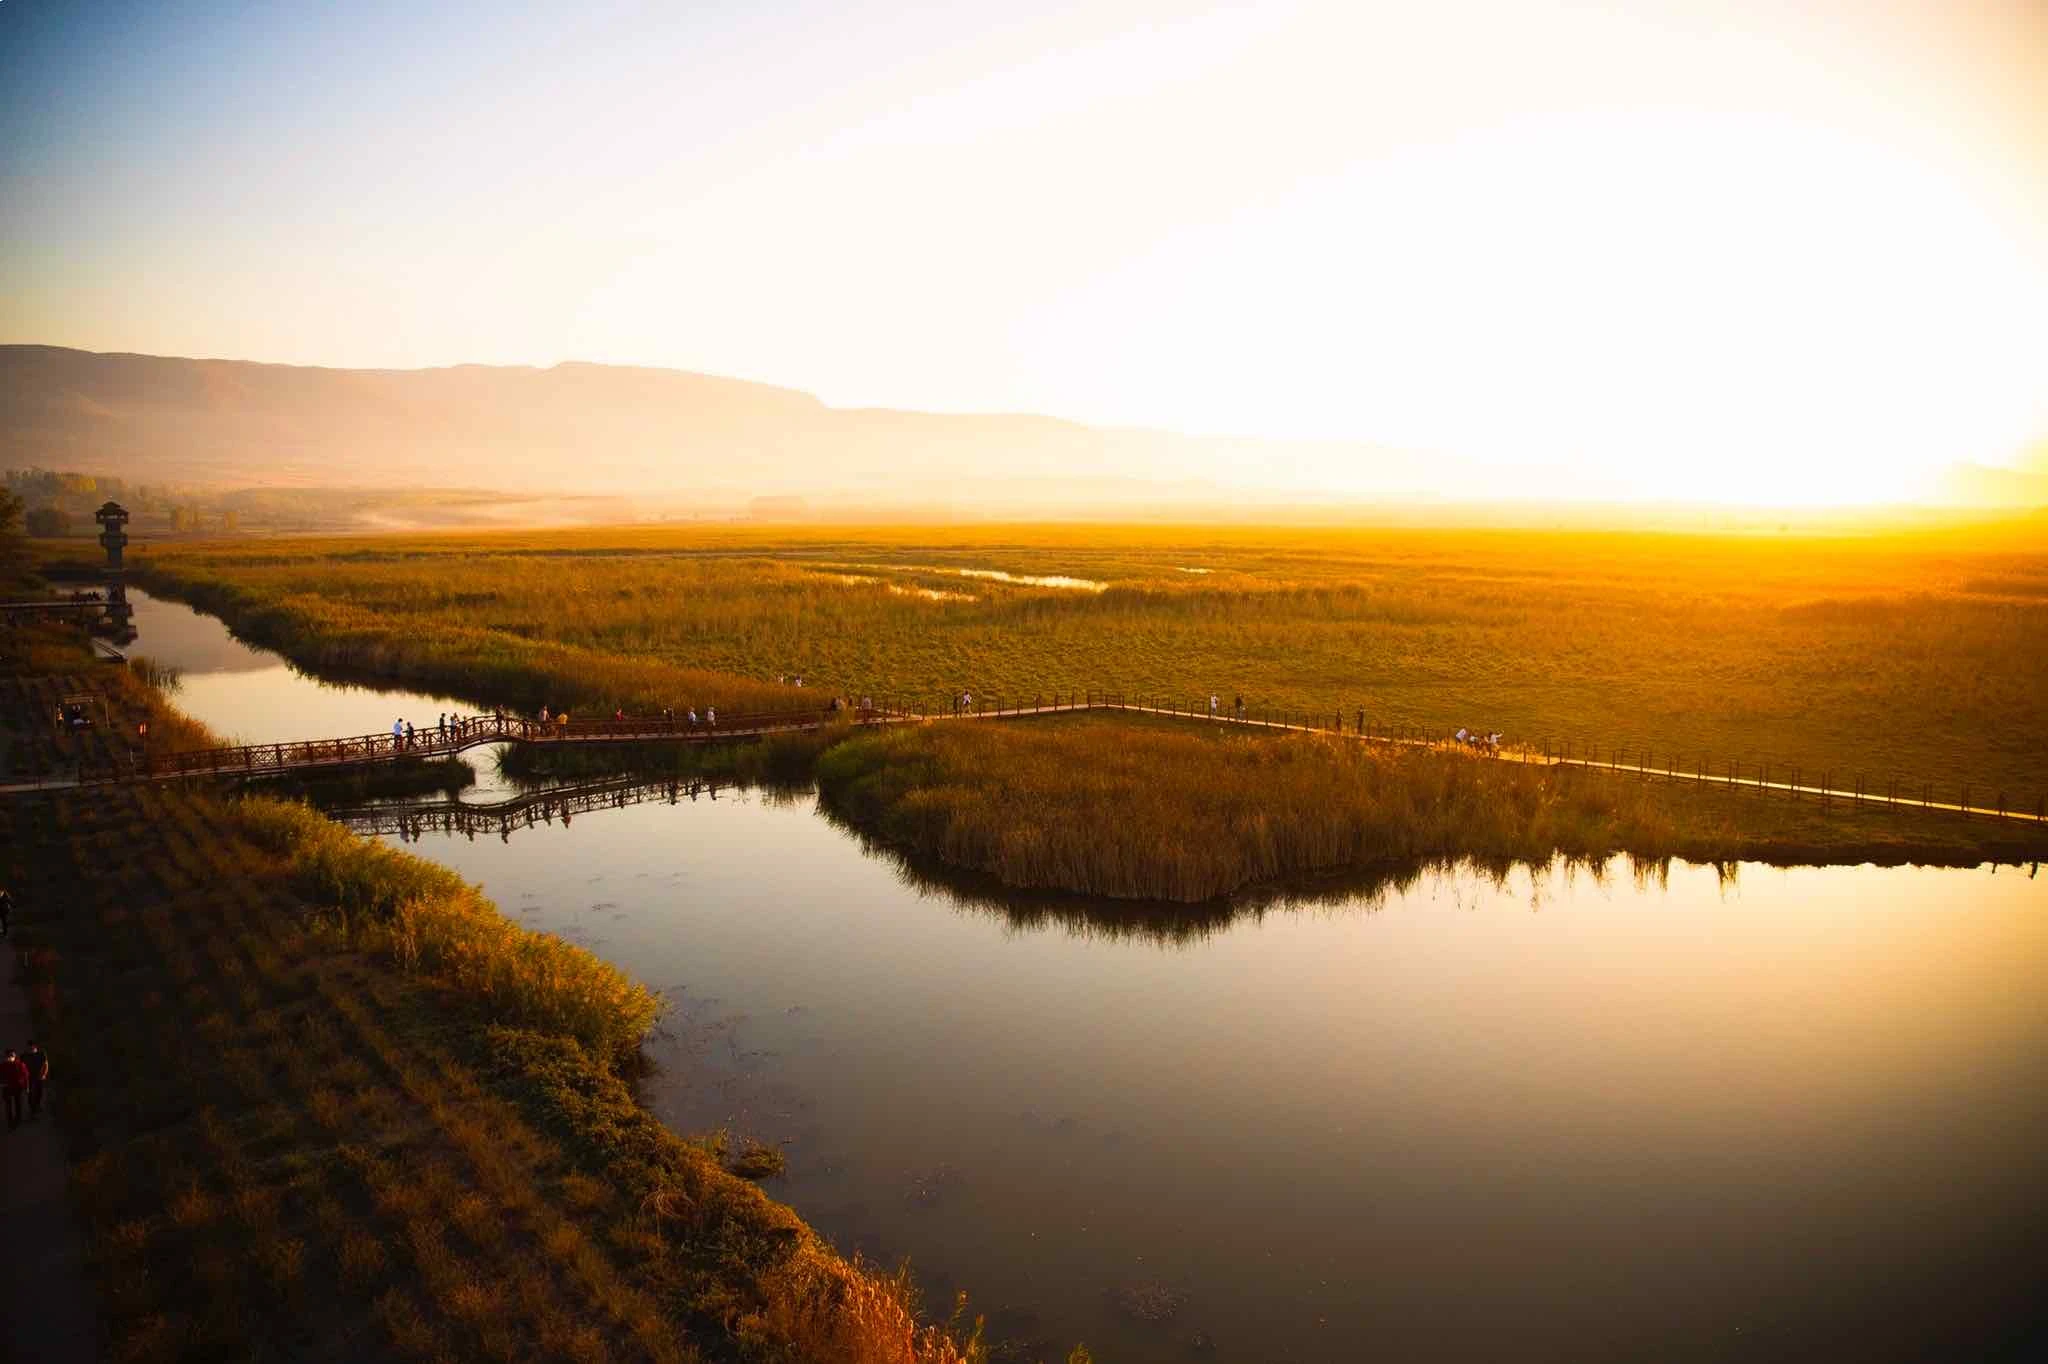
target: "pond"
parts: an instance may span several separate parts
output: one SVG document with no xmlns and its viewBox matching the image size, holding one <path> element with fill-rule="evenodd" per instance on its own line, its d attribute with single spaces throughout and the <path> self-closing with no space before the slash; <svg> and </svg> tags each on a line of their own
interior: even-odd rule
<svg viewBox="0 0 2048 1364">
<path fill-rule="evenodd" d="M 480 882 L 509 915 L 587 945 L 670 997 L 647 1101 L 680 1131 L 727 1130 L 785 1146 L 789 1173 L 765 1185 L 842 1247 L 914 1265 L 932 1303 L 963 1287 L 1018 1358 L 1058 1358 L 1078 1339 L 1107 1361 L 1535 1358 L 1981 1357 L 2016 1339 L 2042 1301 L 2048 1220 L 2048 884 L 2026 870 L 1671 868 L 1667 875 L 1429 872 L 1288 900 L 1177 911 L 1008 898 L 903 865 L 819 814 L 813 797 L 645 788 L 574 815 L 408 832 L 405 845 Z M 445 698 L 327 688 L 173 603 L 141 604 L 137 650 L 186 669 L 180 705 L 212 726 L 257 741 L 388 728 L 391 716 L 447 708 Z"/>
</svg>

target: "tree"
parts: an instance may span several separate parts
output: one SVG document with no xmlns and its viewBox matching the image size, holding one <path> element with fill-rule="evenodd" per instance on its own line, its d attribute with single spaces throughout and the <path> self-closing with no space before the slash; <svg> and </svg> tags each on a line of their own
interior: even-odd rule
<svg viewBox="0 0 2048 1364">
<path fill-rule="evenodd" d="M 13 573 L 20 558 L 24 543 L 21 524 L 25 509 L 25 501 L 8 488 L 0 487 L 0 581 Z"/>
<path fill-rule="evenodd" d="M 33 537 L 55 537 L 67 534 L 71 525 L 71 516 L 57 505 L 47 505 L 28 510 L 26 522 L 28 534 Z"/>
</svg>

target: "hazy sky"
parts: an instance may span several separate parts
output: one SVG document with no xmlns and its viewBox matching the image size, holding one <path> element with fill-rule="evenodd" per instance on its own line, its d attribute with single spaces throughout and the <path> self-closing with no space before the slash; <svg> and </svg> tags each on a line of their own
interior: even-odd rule
<svg viewBox="0 0 2048 1364">
<path fill-rule="evenodd" d="M 1639 0 L 1598 5 L 1455 0 L 1206 7 L 1112 0 L 1058 7 L 962 0 L 941 4 L 191 4 L 0 0 L 0 340 L 350 366 L 589 359 L 701 369 L 801 386 L 836 404 L 1046 412 L 1110 424 L 1376 441 L 1535 468 L 1568 465 L 1618 494 L 1807 499 L 1908 491 L 1947 459 L 2001 459 L 2048 431 L 2048 1 Z"/>
</svg>

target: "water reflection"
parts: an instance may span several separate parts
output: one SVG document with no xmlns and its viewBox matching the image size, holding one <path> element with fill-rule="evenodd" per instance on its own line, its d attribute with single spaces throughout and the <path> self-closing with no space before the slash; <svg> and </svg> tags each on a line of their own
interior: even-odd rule
<svg viewBox="0 0 2048 1364">
<path fill-rule="evenodd" d="M 672 778 L 653 782 L 631 777 L 524 787 L 510 797 L 482 802 L 447 798 L 425 800 L 398 798 L 346 804 L 321 803 L 325 815 L 365 835 L 397 837 L 401 842 L 417 842 L 430 834 L 457 835 L 472 840 L 480 834 L 509 841 L 512 834 L 552 826 L 558 818 L 566 829 L 579 814 L 656 802 L 674 805 L 702 800 L 717 801 L 721 792 L 734 789 L 733 784 L 713 779 Z"/>
<path fill-rule="evenodd" d="M 489 707 L 475 702 L 378 684 L 375 679 L 330 680 L 298 670 L 279 655 L 238 640 L 218 620 L 184 604 L 130 588 L 138 639 L 130 652 L 178 670 L 180 682 L 176 705 L 235 744 L 265 744 L 389 732 L 394 719 L 404 717 L 423 729 L 441 712 L 473 713 Z"/>
</svg>

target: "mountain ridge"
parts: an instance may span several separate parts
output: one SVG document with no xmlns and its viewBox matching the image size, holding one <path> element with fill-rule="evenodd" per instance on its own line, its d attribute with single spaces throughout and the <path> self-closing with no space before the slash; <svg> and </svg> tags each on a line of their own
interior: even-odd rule
<svg viewBox="0 0 2048 1364">
<path fill-rule="evenodd" d="M 854 491 L 880 480 L 927 479 L 966 485 L 1027 469 L 1053 478 L 1146 477 L 1169 454 L 1174 469 L 1199 480 L 1229 469 L 1230 441 L 1145 430 L 1108 430 L 1040 414 L 936 413 L 885 407 L 835 408 L 801 389 L 688 371 L 568 360 L 549 367 L 464 365 L 416 369 L 357 369 L 9 344 L 0 347 L 0 442 L 9 464 L 91 469 L 136 482 L 374 485 L 391 482 L 488 486 L 508 491 L 807 493 Z"/>
</svg>

